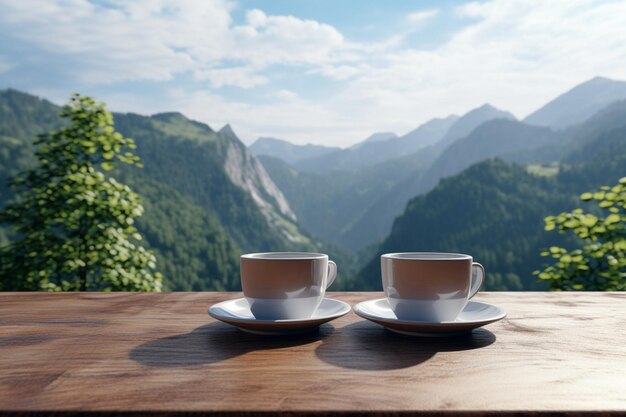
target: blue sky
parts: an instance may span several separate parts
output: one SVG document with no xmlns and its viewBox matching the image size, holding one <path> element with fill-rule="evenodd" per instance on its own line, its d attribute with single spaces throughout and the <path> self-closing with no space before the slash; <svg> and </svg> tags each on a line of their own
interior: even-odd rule
<svg viewBox="0 0 626 417">
<path fill-rule="evenodd" d="M 180 111 L 217 129 L 228 122 L 247 144 L 260 136 L 274 136 L 295 142 L 347 146 L 377 131 L 406 132 L 431 118 L 464 113 L 487 102 L 521 118 L 572 86 L 598 75 L 626 80 L 626 1 L 560 0 L 422 1 L 390 1 L 182 0 L 98 0 L 0 0 L 0 88 L 10 87 L 28 91 L 61 103 L 75 90 L 105 100 L 112 110 L 150 114 L 162 111 Z"/>
</svg>

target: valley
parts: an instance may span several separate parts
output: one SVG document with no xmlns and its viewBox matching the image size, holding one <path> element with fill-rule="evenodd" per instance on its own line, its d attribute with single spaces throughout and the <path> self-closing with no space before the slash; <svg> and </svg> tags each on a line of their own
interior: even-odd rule
<svg viewBox="0 0 626 417">
<path fill-rule="evenodd" d="M 580 206 L 578 194 L 601 185 L 612 183 L 626 174 L 626 83 L 598 77 L 571 89 L 520 121 L 508 112 L 486 104 L 459 116 L 453 115 L 433 119 L 402 135 L 389 132 L 376 133 L 359 143 L 346 148 L 293 144 L 281 139 L 263 138 L 247 147 L 228 124 L 218 130 L 177 113 L 163 113 L 147 116 L 130 113 L 114 113 L 116 127 L 123 135 L 135 138 L 144 169 L 124 168 L 112 173 L 141 195 L 146 211 L 137 224 L 149 247 L 155 250 L 167 290 L 239 290 L 238 257 L 240 253 L 262 251 L 320 251 L 328 253 L 340 266 L 334 290 L 379 290 L 378 254 L 390 251 L 448 251 L 469 253 L 488 268 L 485 288 L 493 290 L 542 290 L 531 273 L 541 266 L 540 250 L 553 244 L 564 245 L 576 243 L 543 231 L 543 217 Z M 6 181 L 17 173 L 34 165 L 33 142 L 37 135 L 61 127 L 58 104 L 12 89 L 0 91 L 0 206 L 13 198 Z M 12 240 L 12 232 L 5 227 L 0 228 L 0 245 Z"/>
</svg>

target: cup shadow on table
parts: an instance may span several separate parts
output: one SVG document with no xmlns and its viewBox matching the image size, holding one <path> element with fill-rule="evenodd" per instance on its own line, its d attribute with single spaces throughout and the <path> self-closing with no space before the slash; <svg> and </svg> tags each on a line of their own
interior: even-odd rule
<svg viewBox="0 0 626 417">
<path fill-rule="evenodd" d="M 411 367 L 427 361 L 440 352 L 448 352 L 478 349 L 493 344 L 496 340 L 496 336 L 488 330 L 481 328 L 466 334 L 452 337 L 440 337 L 434 338 L 405 336 L 390 331 L 379 325 L 366 321 L 360 321 L 341 328 L 323 340 L 321 345 L 316 348 L 317 357 L 330 364 L 343 368 L 365 370 L 390 370 Z"/>
<path fill-rule="evenodd" d="M 130 352 L 129 357 L 133 360 L 146 366 L 166 368 L 172 368 L 210 364 L 233 358 L 252 351 L 278 349 L 303 345 L 323 339 L 331 335 L 334 331 L 334 327 L 329 324 L 323 324 L 320 328 L 308 333 L 284 336 L 262 336 L 245 333 L 232 326 L 217 322 L 213 322 L 199 327 L 187 333 L 152 340 L 137 346 Z"/>
</svg>

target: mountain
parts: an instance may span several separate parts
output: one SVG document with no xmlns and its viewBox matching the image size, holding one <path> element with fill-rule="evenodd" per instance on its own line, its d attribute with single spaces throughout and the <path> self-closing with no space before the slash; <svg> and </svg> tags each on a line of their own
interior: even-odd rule
<svg viewBox="0 0 626 417">
<path fill-rule="evenodd" d="M 391 133 L 374 134 L 367 139 L 347 149 L 341 149 L 320 157 L 313 157 L 304 159 L 294 164 L 300 171 L 322 174 L 335 171 L 359 171 L 391 160 L 409 155 L 440 141 L 458 118 L 457 116 L 450 116 L 443 119 L 433 119 L 421 125 L 414 130 L 400 137 L 390 137 Z"/>
<path fill-rule="evenodd" d="M 261 159 L 271 176 L 293 206 L 301 224 L 316 237 L 352 250 L 361 248 L 383 238 L 388 232 L 395 217 L 401 213 L 409 199 L 422 192 L 422 175 L 445 149 L 441 144 L 445 141 L 450 145 L 465 132 L 473 130 L 484 122 L 494 119 L 514 120 L 513 115 L 484 104 L 460 117 L 452 115 L 442 119 L 432 119 L 404 136 L 371 143 L 364 143 L 357 149 L 346 149 L 328 154 L 321 158 L 309 158 L 296 163 L 289 170 L 272 160 Z M 315 193 L 303 193 L 302 189 L 309 189 L 303 184 L 312 182 L 320 186 Z"/>
<path fill-rule="evenodd" d="M 380 276 L 379 255 L 386 252 L 407 251 L 435 251 L 468 253 L 473 255 L 475 260 L 486 266 L 487 272 L 484 290 L 528 290 L 545 288 L 532 275 L 533 271 L 541 268 L 547 260 L 539 256 L 541 250 L 552 245 L 574 246 L 580 244 L 568 236 L 544 231 L 543 217 L 582 206 L 578 196 L 582 192 L 596 189 L 599 185 L 611 185 L 626 174 L 626 128 L 605 131 L 589 143 L 584 148 L 565 157 L 559 173 L 551 178 L 532 175 L 524 167 L 499 160 L 483 161 L 454 176 L 444 179 L 431 191 L 410 201 L 403 214 L 395 220 L 391 232 L 359 274 L 357 280 L 362 288 L 380 289 Z"/>
<path fill-rule="evenodd" d="M 447 119 L 447 126 L 438 141 L 411 154 L 388 159 L 381 163 L 350 170 L 338 170 L 325 174 L 299 170 L 298 165 L 282 171 L 276 167 L 268 168 L 268 172 L 293 206 L 301 224 L 316 237 L 351 250 L 357 250 L 381 240 L 387 236 L 395 218 L 401 214 L 411 199 L 432 189 L 440 179 L 459 173 L 472 164 L 494 157 L 525 164 L 534 164 L 560 160 L 564 156 L 596 138 L 605 130 L 626 125 L 626 101 L 614 103 L 582 123 L 560 131 L 516 121 L 511 114 L 485 105 L 471 111 L 459 118 L 453 116 Z M 303 193 L 302 180 L 319 185 L 314 193 Z M 393 143 L 401 143 L 402 137 L 382 142 L 386 148 L 375 153 L 382 155 Z M 437 119 L 420 126 L 416 131 L 426 131 Z M 331 154 L 325 159 L 331 159 L 336 154 Z M 271 162 L 263 160 L 265 166 Z"/>
<path fill-rule="evenodd" d="M 379 132 L 371 135 L 364 140 L 353 145 L 349 149 L 355 150 L 367 144 L 378 142 L 385 142 L 391 139 L 397 138 L 397 135 L 393 132 Z"/>
<path fill-rule="evenodd" d="M 420 191 L 426 191 L 435 186 L 440 179 L 459 173 L 464 169 L 477 162 L 498 156 L 503 157 L 508 160 L 517 161 L 518 155 L 559 142 L 560 135 L 548 128 L 533 126 L 510 119 L 494 119 L 483 123 L 476 128 L 468 135 L 451 144 L 433 163 L 420 181 L 419 190 L 413 190 L 414 194 Z"/>
<path fill-rule="evenodd" d="M 430 164 L 416 164 L 416 168 L 379 195 L 377 199 L 357 218 L 353 221 L 351 227 L 343 232 L 337 242 L 345 247 L 361 247 L 383 238 L 392 225 L 393 219 L 401 213 L 410 199 L 431 190 L 442 178 L 459 173 L 470 165 L 490 158 L 497 157 L 510 161 L 528 164 L 534 164 L 560 160 L 566 155 L 580 149 L 606 132 L 626 127 L 626 100 L 611 104 L 584 122 L 561 131 L 555 131 L 544 127 L 534 126 L 508 119 L 497 119 L 488 121 L 480 125 L 465 137 L 458 139 L 441 152 L 438 148 L 439 144 L 420 151 L 416 154 L 432 151 Z"/>
<path fill-rule="evenodd" d="M 552 179 L 533 176 L 520 166 L 512 165 L 500 160 L 491 160 L 475 165 L 457 176 L 443 180 L 437 187 L 427 194 L 411 200 L 404 213 L 395 220 L 390 234 L 380 247 L 378 253 L 401 251 L 435 251 L 469 253 L 486 267 L 487 273 L 484 289 L 491 290 L 514 289 L 531 289 L 532 271 L 540 266 L 539 251 L 547 244 L 546 237 L 553 237 L 543 232 L 543 217 L 560 211 L 575 203 L 572 196 L 563 198 L 550 192 Z M 361 280 L 368 288 L 377 289 L 380 285 L 380 273 L 379 258 L 375 255 L 360 273 Z M 528 265 L 528 256 L 520 256 L 532 254 L 538 259 Z"/>
<path fill-rule="evenodd" d="M 621 127 L 610 128 L 596 135 L 594 140 L 589 140 L 582 146 L 574 150 L 563 158 L 558 176 L 560 182 L 568 191 L 576 193 L 592 190 L 599 185 L 610 185 L 620 178 L 626 175 L 626 117 Z"/>
<path fill-rule="evenodd" d="M 525 118 L 524 122 L 535 125 L 550 127 L 554 129 L 562 129 L 585 121 L 599 111 L 615 101 L 626 99 L 626 82 L 613 80 L 601 77 L 596 77 L 575 87 L 551 101 Z"/>
<path fill-rule="evenodd" d="M 430 145 L 419 149 L 411 154 L 395 159 L 388 160 L 387 164 L 399 165 L 403 170 L 395 169 L 392 185 L 380 190 L 369 203 L 368 207 L 359 216 L 355 216 L 349 224 L 343 228 L 337 240 L 338 244 L 351 248 L 359 248 L 382 239 L 389 231 L 395 217 L 402 213 L 408 201 L 413 197 L 427 190 L 428 174 L 432 175 L 432 165 L 445 150 L 459 140 L 486 122 L 494 121 L 514 121 L 514 116 L 507 112 L 499 110 L 490 105 L 486 104 L 468 112 L 461 117 L 451 116 L 445 119 L 434 119 L 411 133 L 415 136 L 418 131 L 425 132 L 435 127 L 441 127 L 437 131 L 441 136 Z"/>
<path fill-rule="evenodd" d="M 205 124 L 193 121 L 178 113 L 165 113 L 152 116 L 114 113 L 116 129 L 124 135 L 134 138 L 145 168 L 125 167 L 111 173 L 141 194 L 146 210 L 144 216 L 139 219 L 138 226 L 148 245 L 156 251 L 159 260 L 158 267 L 166 277 L 166 288 L 174 290 L 234 290 L 239 288 L 238 257 L 241 252 L 285 250 L 319 250 L 321 245 L 299 229 L 290 205 L 259 162 L 227 125 L 217 133 Z M 5 184 L 8 177 L 33 165 L 32 144 L 36 134 L 61 126 L 58 106 L 30 95 L 12 90 L 2 90 L 0 94 L 0 183 Z M 11 196 L 10 189 L 2 189 L 2 206 Z M 5 228 L 1 233 L 5 241 L 11 237 Z"/>
<path fill-rule="evenodd" d="M 249 148 L 256 156 L 265 155 L 278 158 L 292 164 L 303 159 L 322 156 L 332 152 L 339 151 L 339 147 L 328 147 L 320 145 L 314 145 L 310 144 L 304 145 L 296 145 L 284 140 L 266 137 L 260 137 Z"/>
<path fill-rule="evenodd" d="M 496 119 L 503 119 L 516 120 L 515 116 L 509 112 L 500 110 L 489 104 L 485 104 L 468 112 L 456 120 L 454 122 L 447 131 L 444 137 L 439 141 L 438 146 L 442 150 L 458 139 L 462 138 L 470 134 L 472 131 L 485 122 Z"/>
<path fill-rule="evenodd" d="M 563 148 L 568 152 L 585 146 L 597 138 L 600 133 L 610 130 L 620 129 L 626 126 L 626 98 L 625 100 L 617 101 L 602 109 L 584 122 L 565 129 L 564 133 L 567 139 L 563 142 Z"/>
<path fill-rule="evenodd" d="M 280 159 L 267 156 L 259 156 L 260 160 L 272 179 L 283 192 L 297 216 L 299 224 L 317 238 L 327 242 L 342 244 L 342 232 L 357 218 L 383 193 L 396 183 L 394 179 L 403 175 L 407 171 L 414 169 L 410 161 L 381 164 L 373 167 L 369 167 L 357 172 L 346 171 L 336 175 L 302 172 Z"/>
<path fill-rule="evenodd" d="M 114 113 L 117 130 L 135 140 L 145 168 L 124 167 L 111 173 L 141 194 L 146 211 L 137 223 L 147 245 L 158 252 L 158 269 L 166 276 L 166 288 L 172 290 L 239 290 L 238 257 L 241 252 L 283 250 L 325 251 L 340 264 L 340 277 L 333 288 L 353 290 L 378 289 L 380 279 L 377 252 L 395 250 L 451 250 L 471 253 L 488 268 L 487 289 L 541 289 L 530 274 L 545 261 L 538 256 L 540 248 L 554 244 L 572 244 L 564 235 L 544 233 L 542 217 L 581 206 L 577 196 L 602 184 L 610 184 L 626 173 L 626 100 L 613 102 L 581 123 L 558 130 L 515 120 L 511 114 L 486 105 L 459 116 L 431 120 L 402 137 L 374 137 L 355 149 L 333 150 L 318 159 L 317 170 L 302 170 L 299 165 L 316 158 L 306 158 L 290 163 L 278 157 L 255 155 L 243 145 L 229 124 L 216 131 L 179 113 L 163 113 L 150 116 Z M 58 105 L 15 90 L 0 91 L 0 206 L 13 196 L 5 179 L 34 164 L 32 141 L 37 134 L 61 127 Z M 10 231 L 0 226 L 0 245 L 12 239 Z M 549 169 L 537 164 L 551 162 Z"/>
<path fill-rule="evenodd" d="M 446 135 L 450 129 L 457 121 L 459 117 L 455 115 L 451 115 L 445 118 L 436 118 L 432 119 L 413 130 L 402 136 L 398 142 L 394 144 L 401 148 L 401 152 L 398 152 L 399 155 L 405 155 L 410 154 L 434 144 L 441 140 Z"/>
</svg>

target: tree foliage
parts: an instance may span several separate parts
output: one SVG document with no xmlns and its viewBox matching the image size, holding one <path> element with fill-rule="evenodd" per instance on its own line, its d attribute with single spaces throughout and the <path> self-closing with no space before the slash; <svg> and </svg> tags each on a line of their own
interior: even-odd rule
<svg viewBox="0 0 626 417">
<path fill-rule="evenodd" d="M 142 215 L 143 209 L 138 196 L 126 185 L 105 174 L 118 163 L 140 166 L 139 159 L 132 151 L 135 147 L 134 142 L 115 131 L 112 116 L 102 103 L 97 103 L 90 97 L 73 95 L 61 112 L 61 117 L 70 122 L 57 130 L 41 136 L 35 143 L 38 166 L 19 175 L 13 180 L 14 200 L 0 213 L 0 220 L 12 224 L 17 236 L 16 240 L 0 249 L 0 287 L 5 290 L 94 290 L 159 291 L 162 285 L 162 276 L 154 271 L 156 260 L 155 255 L 137 242 L 142 239 L 134 224 L 136 218 Z"/>
<path fill-rule="evenodd" d="M 614 187 L 602 186 L 596 193 L 586 192 L 581 195 L 581 200 L 597 202 L 597 212 L 586 212 L 580 208 L 554 216 L 545 217 L 545 231 L 557 230 L 560 234 L 572 232 L 585 243 L 583 247 L 572 250 L 554 246 L 542 252 L 542 256 L 555 258 L 555 263 L 542 271 L 537 273 L 540 279 L 549 281 L 551 288 L 558 290 L 626 290 L 626 177 L 622 177 Z"/>
</svg>

